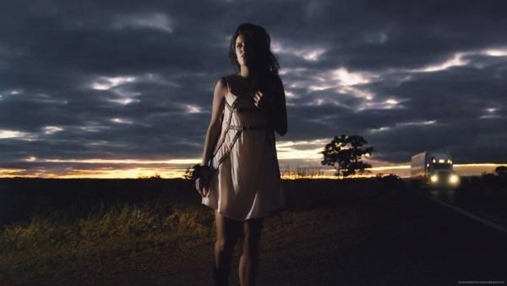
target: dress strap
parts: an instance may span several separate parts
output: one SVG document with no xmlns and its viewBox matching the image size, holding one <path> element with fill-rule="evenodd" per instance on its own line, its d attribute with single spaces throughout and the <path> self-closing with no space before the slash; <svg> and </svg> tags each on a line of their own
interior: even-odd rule
<svg viewBox="0 0 507 286">
<path fill-rule="evenodd" d="M 228 128 L 232 130 L 243 131 L 253 131 L 262 130 L 266 129 L 266 125 L 249 126 L 247 125 L 241 126 L 243 125 L 230 125 L 230 128 Z"/>
<path fill-rule="evenodd" d="M 222 164 L 230 155 L 231 152 L 235 144 L 239 138 L 242 132 L 240 130 L 236 132 L 236 133 L 232 140 L 231 144 L 227 146 L 226 150 L 218 162 L 218 165 Z M 218 166 L 217 167 L 218 169 Z"/>
<path fill-rule="evenodd" d="M 230 104 L 229 103 L 226 99 L 224 99 L 225 101 L 225 105 L 229 110 L 232 114 L 232 112 L 236 112 L 235 104 L 237 99 L 235 100 L 234 101 L 232 105 Z"/>
<path fill-rule="evenodd" d="M 220 149 L 224 145 L 227 134 L 229 131 L 231 126 L 232 118 L 235 108 L 236 110 L 237 98 L 236 98 L 232 104 L 232 105 L 228 103 L 227 99 L 224 98 L 225 104 L 226 107 L 230 110 L 229 115 L 226 120 L 226 128 L 224 132 L 223 131 L 223 135 L 220 139 L 220 140 L 215 149 L 216 150 L 210 160 L 211 161 L 215 158 L 217 154 Z M 221 158 L 219 161 L 219 166 L 223 161 Z M 215 167 L 218 168 L 218 166 Z"/>
<path fill-rule="evenodd" d="M 237 131 L 233 138 L 231 143 L 225 147 L 226 149 L 224 153 L 218 161 L 218 166 L 214 167 L 216 168 L 227 159 L 230 155 L 232 149 L 238 140 L 241 135 L 242 131 L 251 131 L 262 130 L 266 129 L 266 125 L 251 126 L 231 125 L 233 113 L 240 112 L 256 112 L 259 110 L 255 108 L 237 108 L 237 104 L 239 97 L 236 97 L 231 105 L 224 97 L 225 102 L 225 106 L 229 111 L 229 115 L 226 120 L 226 128 L 216 148 L 211 160 L 216 157 L 218 152 L 222 147 L 224 145 L 227 134 L 231 129 Z M 221 79 L 227 86 L 230 93 L 230 87 L 227 82 L 226 78 Z"/>
</svg>

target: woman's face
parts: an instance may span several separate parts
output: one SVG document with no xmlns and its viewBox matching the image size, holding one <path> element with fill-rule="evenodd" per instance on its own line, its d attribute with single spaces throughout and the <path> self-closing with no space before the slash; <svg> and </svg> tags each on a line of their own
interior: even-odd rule
<svg viewBox="0 0 507 286">
<path fill-rule="evenodd" d="M 244 66 L 248 65 L 248 61 L 251 60 L 251 52 L 249 48 L 249 44 L 248 43 L 243 35 L 239 35 L 236 39 L 235 44 L 235 52 L 237 60 L 240 66 Z"/>
</svg>

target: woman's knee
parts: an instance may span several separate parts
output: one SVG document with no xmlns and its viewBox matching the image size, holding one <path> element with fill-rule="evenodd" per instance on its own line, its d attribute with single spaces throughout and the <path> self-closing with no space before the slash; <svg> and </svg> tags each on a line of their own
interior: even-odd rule
<svg viewBox="0 0 507 286">
<path fill-rule="evenodd" d="M 231 238 L 226 236 L 222 236 L 224 237 L 217 237 L 216 241 L 215 242 L 215 246 L 217 249 L 218 250 L 222 252 L 228 252 L 233 251 L 235 245 L 237 240 Z"/>
</svg>

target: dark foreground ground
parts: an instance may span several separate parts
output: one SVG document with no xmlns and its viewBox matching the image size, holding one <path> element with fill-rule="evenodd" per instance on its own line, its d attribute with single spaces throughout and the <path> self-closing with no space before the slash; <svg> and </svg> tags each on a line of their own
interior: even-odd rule
<svg viewBox="0 0 507 286">
<path fill-rule="evenodd" d="M 469 220 L 417 194 L 398 184 L 391 184 L 382 190 L 358 189 L 351 195 L 325 197 L 322 193 L 315 197 L 308 191 L 299 192 L 297 200 L 288 196 L 290 208 L 282 213 L 267 220 L 262 243 L 261 264 L 258 285 L 487 285 L 507 285 L 507 236 Z M 212 261 L 212 237 L 195 241 L 176 243 L 121 255 L 112 260 L 93 256 L 89 262 L 65 277 L 41 277 L 35 280 L 16 284 L 15 277 L 5 281 L 4 285 L 212 285 L 211 275 Z M 237 285 L 236 273 L 232 272 L 232 285 Z M 287 192 L 294 186 L 286 183 Z"/>
<path fill-rule="evenodd" d="M 279 227 L 282 220 L 290 227 L 272 231 L 265 237 L 258 285 L 457 285 L 473 282 L 477 285 L 481 282 L 507 283 L 507 237 L 478 225 L 412 193 L 399 190 L 379 197 L 359 200 L 354 206 L 307 210 L 283 215 L 268 222 Z M 159 281 L 161 285 L 211 285 L 208 268 L 212 264 L 210 245 L 205 244 L 190 251 L 192 257 L 182 256 L 177 269 L 161 266 L 158 275 L 165 278 Z M 145 278 L 141 275 L 136 278 L 140 282 Z"/>
</svg>

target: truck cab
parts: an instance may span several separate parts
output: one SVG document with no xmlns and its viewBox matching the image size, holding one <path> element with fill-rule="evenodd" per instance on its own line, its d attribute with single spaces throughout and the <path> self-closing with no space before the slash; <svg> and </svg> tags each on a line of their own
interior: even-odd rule
<svg viewBox="0 0 507 286">
<path fill-rule="evenodd" d="M 437 187 L 454 188 L 458 186 L 460 179 L 453 169 L 453 161 L 451 155 L 447 152 L 433 152 L 425 151 L 425 152 L 412 156 L 411 165 L 411 173 L 413 178 L 421 179 L 431 187 Z"/>
</svg>

